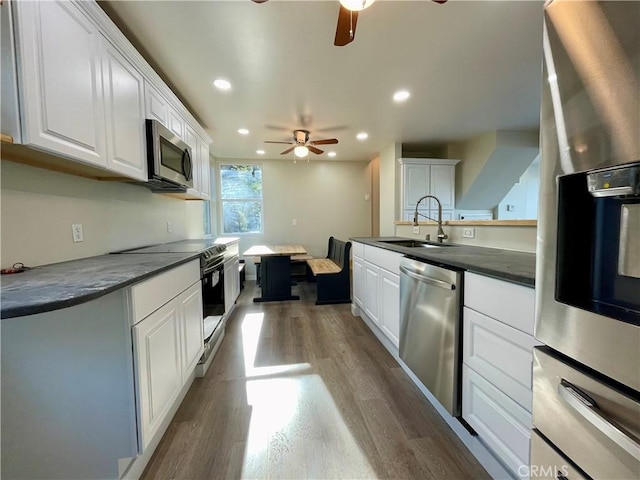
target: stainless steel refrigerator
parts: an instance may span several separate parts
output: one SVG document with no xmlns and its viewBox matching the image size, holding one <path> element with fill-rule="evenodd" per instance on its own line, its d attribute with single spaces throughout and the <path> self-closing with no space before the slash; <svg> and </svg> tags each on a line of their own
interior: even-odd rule
<svg viewBox="0 0 640 480">
<path fill-rule="evenodd" d="M 547 346 L 534 349 L 533 420 L 530 478 L 598 478 L 609 479 L 640 478 L 640 1 L 578 1 L 554 0 L 545 5 L 543 96 L 541 114 L 541 182 L 537 253 L 535 337 Z"/>
</svg>

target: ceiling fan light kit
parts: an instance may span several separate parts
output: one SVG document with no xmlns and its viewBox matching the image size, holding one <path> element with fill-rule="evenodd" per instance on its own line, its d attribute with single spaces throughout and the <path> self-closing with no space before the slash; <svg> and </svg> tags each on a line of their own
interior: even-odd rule
<svg viewBox="0 0 640 480">
<path fill-rule="evenodd" d="M 363 10 L 367 8 L 373 4 L 375 0 L 340 0 L 340 4 L 350 11 L 359 11 Z"/>
<path fill-rule="evenodd" d="M 309 150 L 306 146 L 300 145 L 299 145 L 294 148 L 294 152 L 295 156 L 300 157 L 304 157 L 308 155 L 309 154 Z"/>
</svg>

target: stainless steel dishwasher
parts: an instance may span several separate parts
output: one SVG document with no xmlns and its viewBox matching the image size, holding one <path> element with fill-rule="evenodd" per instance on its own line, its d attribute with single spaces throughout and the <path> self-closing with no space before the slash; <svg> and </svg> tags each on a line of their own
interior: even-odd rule
<svg viewBox="0 0 640 480">
<path fill-rule="evenodd" d="M 399 351 L 400 357 L 404 362 L 451 415 L 460 416 L 460 337 L 462 272 L 451 270 L 408 258 L 402 258 L 400 262 L 400 305 L 401 325 Z"/>
</svg>

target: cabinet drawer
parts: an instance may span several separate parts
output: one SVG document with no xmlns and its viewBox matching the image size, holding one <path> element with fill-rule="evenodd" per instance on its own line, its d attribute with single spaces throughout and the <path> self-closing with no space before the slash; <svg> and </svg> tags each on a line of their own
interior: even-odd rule
<svg viewBox="0 0 640 480">
<path fill-rule="evenodd" d="M 467 366 L 463 364 L 463 418 L 475 429 L 479 436 L 514 474 L 519 478 L 520 466 L 529 466 L 529 455 L 531 420 L 531 414 Z"/>
<path fill-rule="evenodd" d="M 366 261 L 378 266 L 398 275 L 399 275 L 399 268 L 400 258 L 404 255 L 384 249 L 368 245 L 364 245 L 364 257 Z"/>
<path fill-rule="evenodd" d="M 467 272 L 465 276 L 465 282 L 464 305 L 533 336 L 534 322 L 534 309 L 535 293 L 533 288 L 518 285 L 488 277 Z"/>
<path fill-rule="evenodd" d="M 364 258 L 364 244 L 356 242 L 352 242 L 352 247 L 351 251 L 353 256 Z"/>
<path fill-rule="evenodd" d="M 468 308 L 464 306 L 463 313 L 463 361 L 508 396 L 531 413 L 532 390 L 532 352 L 533 346 L 541 344 L 531 336 Z"/>
<path fill-rule="evenodd" d="M 187 263 L 167 271 L 134 285 L 131 287 L 132 321 L 134 325 L 164 304 L 175 297 L 200 279 L 200 264 L 198 258 Z"/>
</svg>

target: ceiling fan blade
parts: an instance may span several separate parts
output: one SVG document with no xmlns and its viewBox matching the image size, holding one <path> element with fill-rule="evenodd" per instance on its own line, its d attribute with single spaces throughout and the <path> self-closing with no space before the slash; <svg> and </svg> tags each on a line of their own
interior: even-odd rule
<svg viewBox="0 0 640 480">
<path fill-rule="evenodd" d="M 294 144 L 294 142 L 290 142 L 274 141 L 264 141 L 264 143 L 279 144 L 286 144 L 290 145 Z"/>
<path fill-rule="evenodd" d="M 338 131 L 345 130 L 349 128 L 347 125 L 336 125 L 338 126 L 333 126 L 329 127 L 321 128 L 314 129 L 314 132 L 323 132 Z"/>
<path fill-rule="evenodd" d="M 322 145 L 337 144 L 338 142 L 338 140 L 334 138 L 330 139 L 328 139 L 318 140 L 310 142 L 309 141 L 310 145 Z"/>
<path fill-rule="evenodd" d="M 255 3 L 262 4 L 260 3 L 264 3 L 269 0 L 251 0 Z"/>
<path fill-rule="evenodd" d="M 434 2 L 439 4 L 443 4 L 447 2 L 447 0 L 431 0 Z"/>
<path fill-rule="evenodd" d="M 334 46 L 344 46 L 353 41 L 355 37 L 355 33 L 358 15 L 359 12 L 351 11 L 340 5 L 340 8 L 334 42 Z"/>
<path fill-rule="evenodd" d="M 311 145 L 307 145 L 308 150 L 316 154 L 320 154 L 324 153 L 323 150 L 321 150 Z"/>
<path fill-rule="evenodd" d="M 276 125 L 267 124 L 266 123 L 265 128 L 272 130 L 285 131 L 291 132 L 292 129 L 288 127 L 284 127 Z"/>
<path fill-rule="evenodd" d="M 293 151 L 295 147 L 292 147 L 288 149 L 282 152 L 281 151 L 281 155 L 284 155 L 289 153 Z"/>
</svg>

